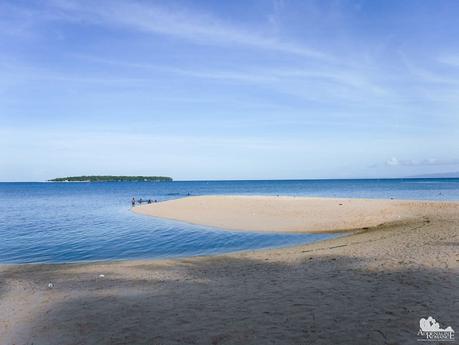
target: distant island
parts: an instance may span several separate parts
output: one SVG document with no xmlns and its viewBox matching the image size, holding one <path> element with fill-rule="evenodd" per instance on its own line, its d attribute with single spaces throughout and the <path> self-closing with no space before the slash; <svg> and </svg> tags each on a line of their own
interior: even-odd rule
<svg viewBox="0 0 459 345">
<path fill-rule="evenodd" d="M 103 175 L 101 176 L 97 175 L 95 176 L 80 176 L 66 177 L 56 178 L 48 180 L 50 182 L 169 182 L 174 180 L 171 177 L 159 176 L 121 176 Z"/>
</svg>

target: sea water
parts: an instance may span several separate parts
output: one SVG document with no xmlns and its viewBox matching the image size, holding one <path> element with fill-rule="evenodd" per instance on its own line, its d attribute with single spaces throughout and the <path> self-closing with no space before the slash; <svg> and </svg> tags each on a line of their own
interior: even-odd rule
<svg viewBox="0 0 459 345">
<path fill-rule="evenodd" d="M 305 196 L 383 198 L 437 200 L 459 200 L 459 179 L 392 179 L 388 180 L 302 180 L 242 181 L 144 182 L 80 183 L 0 183 L 0 263 L 61 262 L 176 257 L 215 254 L 235 251 L 286 246 L 308 243 L 333 237 L 333 234 L 296 234 L 237 232 L 138 215 L 129 210 L 132 197 L 162 201 L 192 195 L 224 194 L 263 195 L 286 195 Z"/>
</svg>

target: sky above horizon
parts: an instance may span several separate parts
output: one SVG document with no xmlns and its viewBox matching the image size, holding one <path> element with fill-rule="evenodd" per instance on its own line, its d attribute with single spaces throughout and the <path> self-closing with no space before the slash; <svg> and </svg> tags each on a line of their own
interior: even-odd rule
<svg viewBox="0 0 459 345">
<path fill-rule="evenodd" d="M 205 179 L 266 179 L 399 177 L 459 170 L 459 1 L 321 1 L 183 1 L 117 1 L 0 1 L 0 181 L 40 181 L 59 176 L 92 175 L 163 175 L 182 180 Z"/>
</svg>

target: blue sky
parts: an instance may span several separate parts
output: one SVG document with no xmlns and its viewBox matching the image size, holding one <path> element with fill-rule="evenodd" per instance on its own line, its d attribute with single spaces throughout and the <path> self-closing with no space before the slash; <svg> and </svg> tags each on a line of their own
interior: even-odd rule
<svg viewBox="0 0 459 345">
<path fill-rule="evenodd" d="M 40 1 L 1 1 L 0 7 L 0 181 L 45 180 L 52 177 L 84 174 L 167 175 L 179 179 L 238 179 L 392 177 L 459 170 L 459 1 L 102 1 L 44 0 Z"/>
</svg>

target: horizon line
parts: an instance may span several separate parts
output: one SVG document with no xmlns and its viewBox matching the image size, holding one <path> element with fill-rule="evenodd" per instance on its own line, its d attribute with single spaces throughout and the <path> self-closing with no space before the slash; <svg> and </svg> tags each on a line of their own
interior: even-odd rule
<svg viewBox="0 0 459 345">
<path fill-rule="evenodd" d="M 398 180 L 435 179 L 459 179 L 459 173 L 458 176 L 434 177 L 411 176 L 405 177 L 377 177 L 333 178 L 286 178 L 264 179 L 190 179 L 166 181 L 118 181 L 93 181 L 95 182 L 87 181 L 51 181 L 47 180 L 43 181 L 0 181 L 0 183 L 57 183 L 61 184 L 72 183 L 118 183 L 122 182 L 133 183 L 162 183 L 185 182 L 230 182 L 253 181 L 323 181 L 368 180 Z"/>
</svg>

